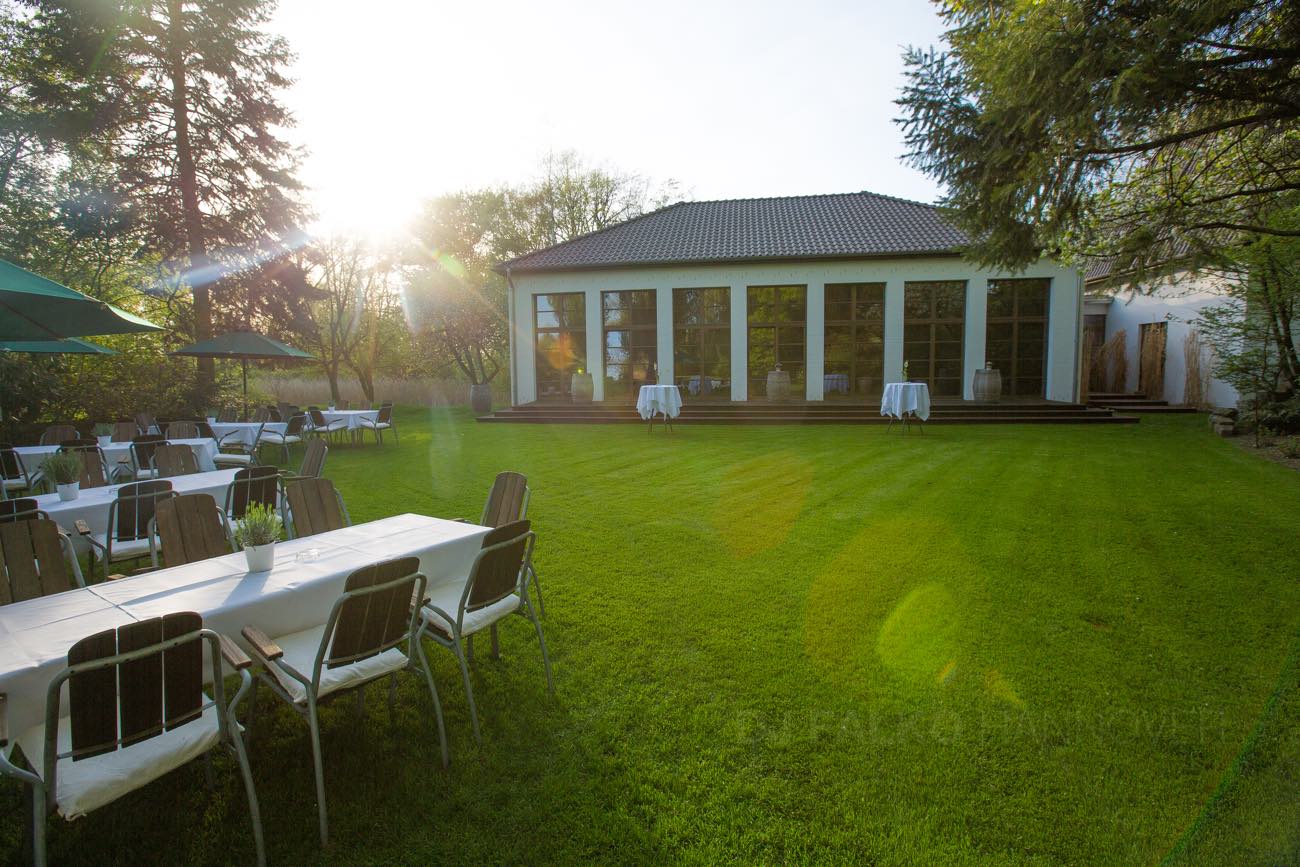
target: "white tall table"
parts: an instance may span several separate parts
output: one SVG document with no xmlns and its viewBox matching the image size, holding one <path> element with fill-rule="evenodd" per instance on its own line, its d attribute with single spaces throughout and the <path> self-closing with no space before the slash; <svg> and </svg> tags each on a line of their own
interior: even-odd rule
<svg viewBox="0 0 1300 867">
<path fill-rule="evenodd" d="M 637 411 L 642 418 L 649 421 L 651 431 L 656 415 L 661 416 L 667 426 L 671 431 L 671 420 L 679 416 L 682 405 L 682 399 L 678 386 L 671 384 L 657 384 L 640 386 L 637 403 Z"/>
<path fill-rule="evenodd" d="M 902 421 L 904 434 L 910 421 L 927 421 L 930 413 L 930 396 L 927 383 L 904 382 L 888 383 L 883 390 L 880 414 L 891 418 L 890 428 L 895 421 Z"/>
</svg>

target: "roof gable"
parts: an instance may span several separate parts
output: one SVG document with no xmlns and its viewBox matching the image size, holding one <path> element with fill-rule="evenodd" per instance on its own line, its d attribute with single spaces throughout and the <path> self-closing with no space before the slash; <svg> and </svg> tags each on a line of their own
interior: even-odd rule
<svg viewBox="0 0 1300 867">
<path fill-rule="evenodd" d="M 681 202 L 583 236 L 516 258 L 497 267 L 503 271 L 554 271 L 658 265 L 775 260 L 955 254 L 968 244 L 968 237 L 945 220 L 940 209 L 932 205 L 866 192 L 848 194 L 691 202 Z"/>
</svg>

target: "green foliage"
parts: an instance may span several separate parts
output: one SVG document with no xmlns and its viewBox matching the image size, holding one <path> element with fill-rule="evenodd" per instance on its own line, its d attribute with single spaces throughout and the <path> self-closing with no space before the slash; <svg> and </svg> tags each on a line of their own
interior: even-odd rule
<svg viewBox="0 0 1300 867">
<path fill-rule="evenodd" d="M 1034 261 L 1045 251 L 1116 254 L 1138 271 L 1169 258 L 1171 249 L 1210 254 L 1240 231 L 1277 232 L 1259 220 L 1259 210 L 1279 192 L 1300 189 L 1300 77 L 1295 76 L 1300 20 L 1296 5 L 1285 0 L 1142 0 L 1121 4 L 1073 0 L 996 0 L 984 3 L 940 0 L 940 12 L 949 26 L 944 51 L 910 49 L 906 55 L 908 82 L 899 101 L 910 162 L 944 185 L 954 219 L 976 239 L 971 253 L 980 263 L 1016 268 Z"/>
<path fill-rule="evenodd" d="M 48 456 L 42 464 L 43 471 L 57 484 L 69 484 L 79 481 L 83 468 L 82 458 L 78 453 L 70 451 L 60 451 Z"/>
<path fill-rule="evenodd" d="M 272 507 L 259 504 L 249 504 L 243 518 L 236 520 L 234 528 L 234 537 L 241 547 L 265 546 L 279 540 L 283 529 L 282 521 L 278 512 Z"/>
<path fill-rule="evenodd" d="M 1292 436 L 1279 442 L 1277 446 L 1282 455 L 1290 459 L 1300 459 L 1300 437 Z M 1300 408 L 1298 408 L 1296 415 L 1297 426 L 1293 430 L 1300 430 Z"/>
</svg>

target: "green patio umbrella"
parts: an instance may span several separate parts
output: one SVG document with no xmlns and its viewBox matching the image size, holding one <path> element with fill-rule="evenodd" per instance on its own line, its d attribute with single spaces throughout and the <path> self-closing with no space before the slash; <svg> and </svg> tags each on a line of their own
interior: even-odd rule
<svg viewBox="0 0 1300 867">
<path fill-rule="evenodd" d="M 71 338 L 67 339 L 31 340 L 0 340 L 0 355 L 9 354 L 57 354 L 112 355 L 118 354 L 115 350 L 83 340 Z M 6 424 L 6 419 L 3 410 L 3 401 L 4 389 L 0 387 L 0 425 Z"/>
<path fill-rule="evenodd" d="M 229 359 L 239 359 L 242 366 L 244 410 L 247 415 L 247 366 L 249 360 L 316 359 L 313 355 L 252 331 L 240 331 L 217 336 L 174 351 L 172 355 Z"/>
<path fill-rule="evenodd" d="M 93 335 L 131 333 L 163 330 L 159 326 L 105 302 L 95 299 L 0 259 L 0 340 L 45 340 Z"/>
</svg>

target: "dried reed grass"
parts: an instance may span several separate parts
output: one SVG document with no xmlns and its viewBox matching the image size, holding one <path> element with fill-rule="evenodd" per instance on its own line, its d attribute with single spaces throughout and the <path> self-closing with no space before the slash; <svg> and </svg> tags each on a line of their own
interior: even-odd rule
<svg viewBox="0 0 1300 867">
<path fill-rule="evenodd" d="M 1183 404 L 1201 409 L 1208 407 L 1209 374 L 1206 353 L 1208 346 L 1202 341 L 1199 331 L 1190 329 L 1183 340 L 1183 349 L 1185 368 L 1185 378 Z"/>
<path fill-rule="evenodd" d="M 1127 357 L 1127 335 L 1125 329 L 1119 329 L 1101 347 L 1097 355 L 1096 363 L 1099 367 L 1104 390 L 1110 393 L 1122 393 L 1126 391 L 1128 362 Z"/>
<path fill-rule="evenodd" d="M 1140 374 L 1139 389 L 1148 399 L 1155 400 L 1163 399 L 1165 374 L 1165 358 L 1167 329 L 1160 327 L 1149 327 L 1143 330 L 1140 351 Z"/>
<path fill-rule="evenodd" d="M 424 406 L 463 406 L 469 403 L 469 384 L 461 381 L 376 378 L 374 385 L 376 401 L 390 400 L 397 404 Z M 329 382 L 325 376 L 291 377 L 273 376 L 258 379 L 255 384 L 258 391 L 272 396 L 275 400 L 303 406 L 327 404 L 330 396 Z M 369 402 L 357 381 L 340 381 L 339 386 L 340 398 L 350 401 L 353 406 L 368 406 Z M 494 383 L 494 400 L 497 405 L 505 404 L 504 383 Z"/>
</svg>

